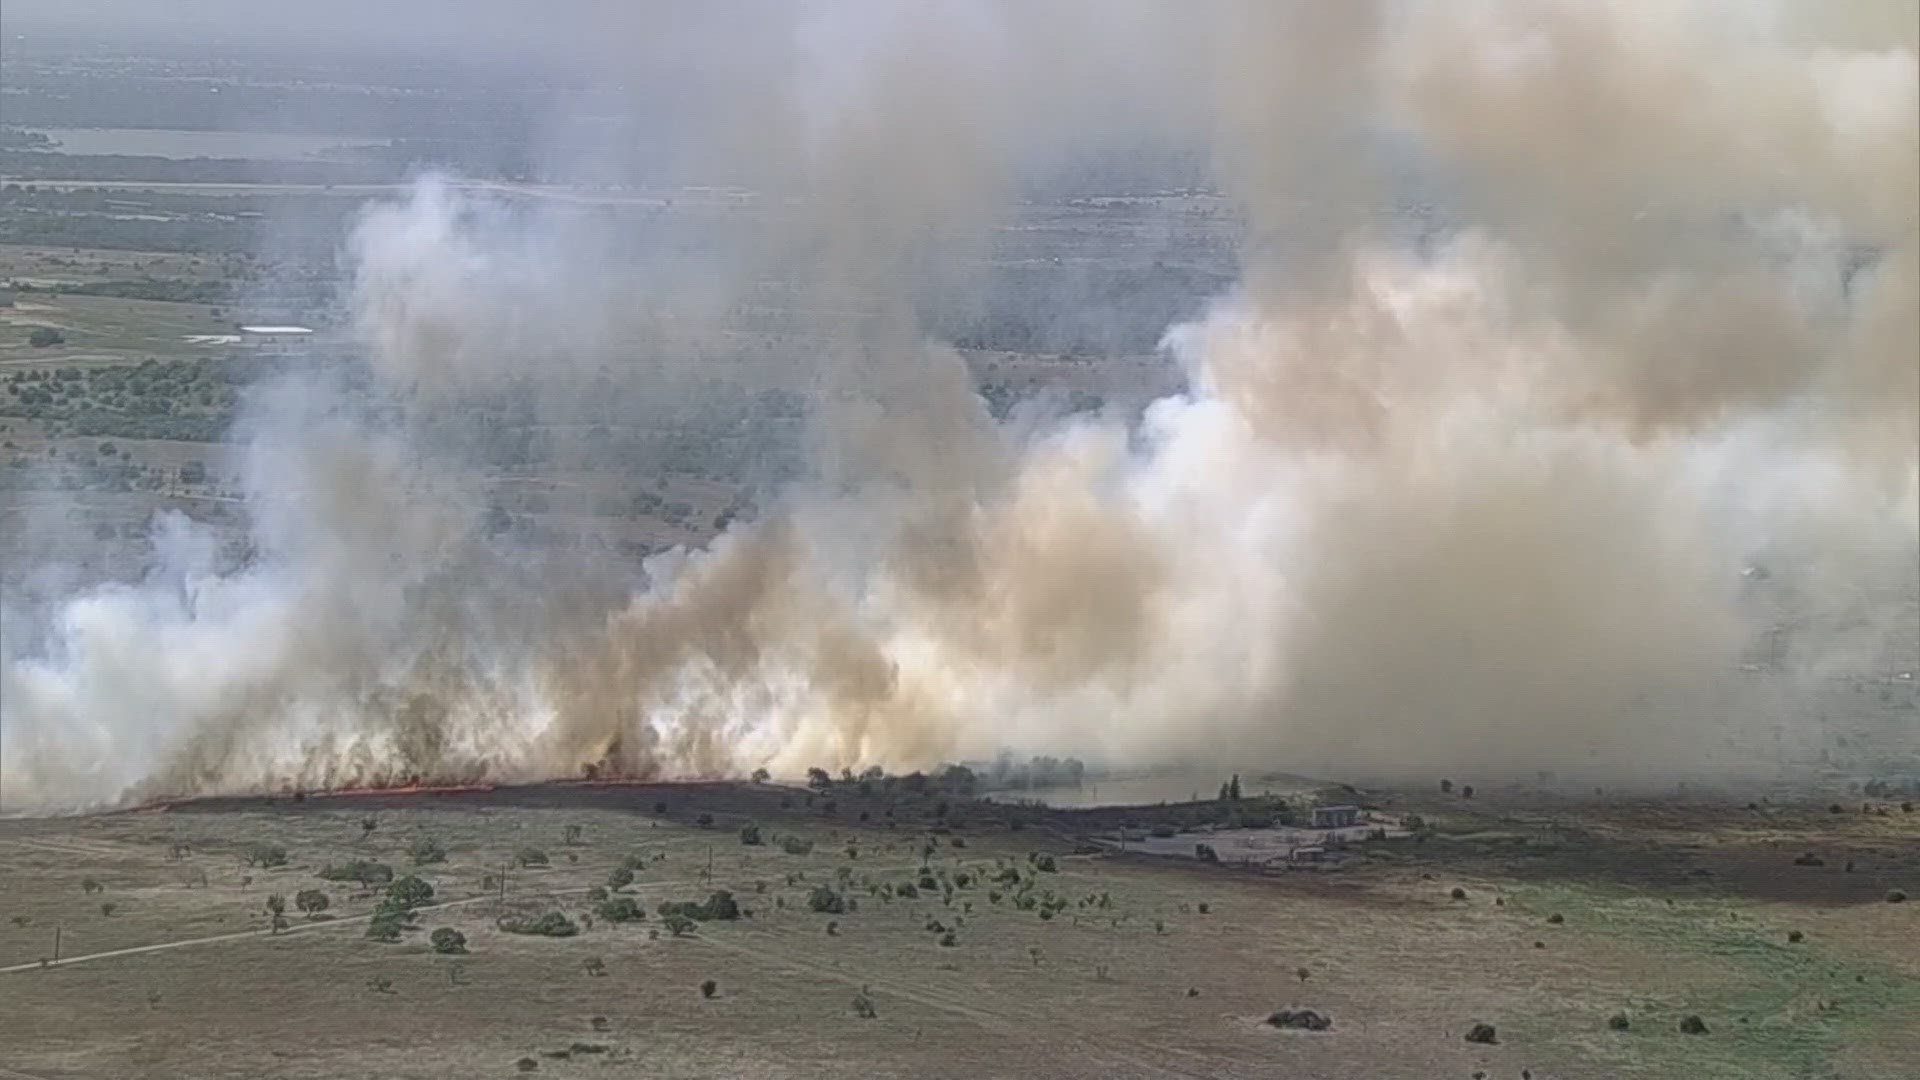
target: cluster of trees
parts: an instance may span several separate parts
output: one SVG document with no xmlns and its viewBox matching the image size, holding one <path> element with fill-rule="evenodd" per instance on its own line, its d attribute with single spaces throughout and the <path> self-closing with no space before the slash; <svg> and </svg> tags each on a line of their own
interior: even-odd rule
<svg viewBox="0 0 1920 1080">
<path fill-rule="evenodd" d="M 229 428 L 240 385 L 247 376 L 236 362 L 159 361 L 150 358 L 137 365 L 85 369 L 70 367 L 47 371 L 16 372 L 6 378 L 0 401 L 0 414 L 64 421 L 67 434 L 82 437 L 108 436 L 217 442 Z"/>
<path fill-rule="evenodd" d="M 0 126 L 0 149 L 51 150 L 61 145 L 44 132 L 23 129 L 10 126 Z"/>
<path fill-rule="evenodd" d="M 0 215 L 0 243 L 27 245 L 142 251 L 236 253 L 255 250 L 262 239 L 258 222 L 210 219 L 163 219 L 102 215 L 60 215 L 33 213 L 9 213 Z M 9 156 L 0 151 L 0 160 Z"/>
<path fill-rule="evenodd" d="M 579 926 L 563 913 L 555 911 L 532 917 L 522 916 L 503 916 L 497 923 L 498 928 L 505 932 L 526 935 L 557 937 L 570 937 L 579 934 Z"/>
<path fill-rule="evenodd" d="M 876 765 L 856 775 L 851 769 L 843 769 L 837 779 L 824 768 L 814 767 L 807 770 L 807 785 L 816 791 L 849 790 L 863 797 L 909 797 L 927 795 L 944 795 L 959 798 L 971 797 L 980 785 L 980 778 L 973 769 L 964 765 L 951 764 L 931 774 L 918 771 L 903 775 L 890 775 Z"/>
<path fill-rule="evenodd" d="M 264 160 L 237 158 L 173 158 L 150 155 L 49 153 L 34 150 L 0 149 L 0 173 L 21 181 L 69 180 L 74 181 L 139 181 L 169 183 L 252 184 L 264 183 L 309 185 L 391 183 L 405 178 L 405 171 L 388 165 L 347 162 Z"/>
<path fill-rule="evenodd" d="M 1049 756 L 1034 756 L 1024 763 L 1015 762 L 1010 755 L 1003 755 L 994 762 L 981 770 L 980 776 L 987 787 L 998 789 L 1027 789 L 1040 787 L 1077 786 L 1084 781 L 1086 766 L 1080 760 L 1070 757 L 1062 759 Z"/>
<path fill-rule="evenodd" d="M 183 303 L 220 304 L 234 299 L 234 289 L 223 281 L 173 278 L 150 278 L 111 280 L 61 285 L 57 291 L 63 295 L 105 297 Z M 16 287 L 16 291 L 26 292 L 32 290 Z"/>
<path fill-rule="evenodd" d="M 391 942 L 399 939 L 403 930 L 412 922 L 416 909 L 431 901 L 434 895 L 433 886 L 420 877 L 409 875 L 391 882 L 368 925 L 367 938 L 379 941 Z"/>
<path fill-rule="evenodd" d="M 368 860 L 352 860 L 342 864 L 325 866 L 315 875 L 324 880 L 357 883 L 365 887 L 394 881 L 394 873 L 392 867 L 384 863 Z"/>
</svg>

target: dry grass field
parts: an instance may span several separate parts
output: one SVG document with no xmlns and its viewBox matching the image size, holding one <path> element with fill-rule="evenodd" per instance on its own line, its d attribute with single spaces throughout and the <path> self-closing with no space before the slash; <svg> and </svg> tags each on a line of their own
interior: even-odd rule
<svg viewBox="0 0 1920 1080">
<path fill-rule="evenodd" d="M 1087 854 L 1079 835 L 1108 827 L 1115 815 L 957 802 L 943 819 L 933 798 L 891 800 L 754 785 L 551 786 L 455 794 L 223 801 L 126 814 L 0 822 L 0 1068 L 6 1077 L 326 1077 L 345 1076 L 952 1077 L 1909 1077 L 1920 1052 L 1920 905 L 1887 902 L 1891 889 L 1920 892 L 1920 816 L 1883 801 L 1839 807 L 1703 801 L 1583 802 L 1520 794 L 1370 798 L 1433 825 L 1427 837 L 1370 842 L 1338 869 L 1267 872 L 1132 855 Z M 316 875 L 355 858 L 427 879 L 434 891 L 396 944 L 366 937 L 378 892 Z M 594 919 L 591 891 L 624 862 L 638 867 L 627 893 L 647 910 L 637 924 Z M 656 905 L 704 898 L 729 889 L 743 915 L 672 934 Z M 581 929 L 565 939 L 503 933 L 498 918 L 564 911 Z M 1327 1031 L 1278 1031 L 1263 1020 L 1283 1006 L 1307 1006 L 1332 1016 Z M 437 955 L 427 940 L 441 926 L 465 934 L 467 955 Z M 295 894 L 322 888 L 331 902 L 319 921 L 293 910 Z M 809 897 L 824 884 L 851 906 L 841 914 L 810 911 Z M 286 866 L 247 865 L 259 845 L 284 847 Z M 267 901 L 286 896 L 289 926 L 273 933 Z M 447 858 L 415 867 L 410 853 L 430 839 Z M 1476 1022 L 1494 1025 L 1497 1043 L 1465 1041 Z M 515 865 L 532 848 L 548 856 L 547 867 Z M 1681 1033 L 1688 1015 L 1704 1020 L 1704 1034 Z M 62 961 L 44 967 L 59 927 Z"/>
</svg>

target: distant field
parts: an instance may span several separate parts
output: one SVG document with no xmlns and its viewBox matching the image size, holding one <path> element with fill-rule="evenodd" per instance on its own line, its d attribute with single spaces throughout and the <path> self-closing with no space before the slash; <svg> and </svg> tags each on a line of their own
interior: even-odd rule
<svg viewBox="0 0 1920 1080">
<path fill-rule="evenodd" d="M 211 355 L 210 347 L 185 341 L 188 336 L 218 334 L 232 331 L 232 319 L 215 317 L 214 306 L 102 297 L 34 293 L 18 295 L 11 307 L 0 308 L 0 366 L 38 365 L 84 361 L 122 361 L 150 357 L 186 357 Z M 45 326 L 59 331 L 65 339 L 61 345 L 37 348 L 28 343 L 32 329 Z"/>
<path fill-rule="evenodd" d="M 339 136 L 268 132 L 103 128 L 35 128 L 59 144 L 52 152 L 88 155 L 134 155 L 184 159 L 200 157 L 263 160 L 303 160 L 327 156 L 327 152 L 375 140 L 343 138 Z"/>
<path fill-rule="evenodd" d="M 0 280 L 25 280 L 36 284 L 73 283 L 143 277 L 223 280 L 237 268 L 246 266 L 245 260 L 232 256 L 225 257 L 203 254 L 0 244 Z"/>
<path fill-rule="evenodd" d="M 466 795 L 253 801 L 84 818 L 0 821 L 0 1003 L 8 1068 L 33 1077 L 544 1076 L 1066 1078 L 1520 1078 L 1751 1080 L 1907 1078 L 1920 1054 L 1920 904 L 1887 903 L 1888 889 L 1920 890 L 1920 814 L 1829 814 L 1825 807 L 1656 802 L 1602 806 L 1484 793 L 1476 800 L 1366 796 L 1431 823 L 1427 838 L 1365 842 L 1344 868 L 1261 872 L 1176 859 L 1076 854 L 1075 834 L 1108 819 L 968 802 L 735 785 L 542 787 Z M 395 944 L 366 939 L 378 891 L 317 876 L 353 860 L 374 860 L 429 881 L 434 895 Z M 750 915 L 669 931 L 658 904 L 703 899 L 724 888 Z M 641 922 L 610 923 L 590 893 L 626 861 Z M 559 940 L 502 932 L 497 918 L 563 912 L 580 932 Z M 1327 1031 L 1277 1031 L 1263 1020 L 1284 1006 L 1308 1006 L 1332 1017 Z M 435 955 L 427 934 L 445 926 L 466 936 L 466 955 Z M 302 889 L 327 893 L 326 919 L 306 920 L 292 903 Z M 247 865 L 259 845 L 284 847 L 287 866 Z M 287 931 L 270 933 L 269 895 L 287 898 Z M 413 863 L 423 840 L 445 849 L 445 862 Z M 42 970 L 58 927 L 65 964 Z M 848 909 L 811 911 L 821 887 Z M 1490 1045 L 1463 1038 L 1476 1023 L 1494 1025 Z M 1704 1020 L 1703 1035 L 1680 1031 L 1688 1015 Z M 750 822 L 765 842 L 741 843 Z M 536 848 L 547 865 L 518 865 Z M 1794 865 L 1810 849 L 1823 865 Z"/>
</svg>

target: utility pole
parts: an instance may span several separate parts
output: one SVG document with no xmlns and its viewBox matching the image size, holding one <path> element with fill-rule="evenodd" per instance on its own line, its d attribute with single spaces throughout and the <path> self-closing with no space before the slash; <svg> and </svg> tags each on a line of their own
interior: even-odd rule
<svg viewBox="0 0 1920 1080">
<path fill-rule="evenodd" d="M 706 884 L 711 884 L 712 876 L 713 848 L 709 844 L 707 852 L 707 863 L 704 875 L 704 880 Z"/>
<path fill-rule="evenodd" d="M 60 958 L 60 953 L 62 941 L 62 932 L 63 928 L 62 924 L 56 923 L 56 928 L 53 951 L 53 960 L 56 964 Z"/>
</svg>

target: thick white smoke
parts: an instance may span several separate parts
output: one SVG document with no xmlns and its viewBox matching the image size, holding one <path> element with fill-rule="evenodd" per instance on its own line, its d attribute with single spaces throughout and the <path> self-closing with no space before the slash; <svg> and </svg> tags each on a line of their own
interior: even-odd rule
<svg viewBox="0 0 1920 1080">
<path fill-rule="evenodd" d="M 539 365 L 620 351 L 620 297 L 583 302 L 563 232 L 503 219 L 436 186 L 370 214 L 355 239 L 353 299 L 381 410 L 312 380 L 261 394 L 246 427 L 256 561 L 222 576 L 190 523 L 168 521 L 148 580 L 72 597 L 4 657 L 4 786 L 8 807 L 415 777 L 521 779 L 600 769 L 648 775 L 796 774 L 811 765 L 912 767 L 1015 748 L 1119 763 L 1182 760 L 1404 769 L 1435 763 L 1634 770 L 1795 764 L 1810 747 L 1798 714 L 1805 680 L 1884 650 L 1894 609 L 1866 586 L 1913 562 L 1920 509 L 1919 213 L 1920 68 L 1899 20 L 1732 17 L 1717 6 L 1209 4 L 1177 28 L 1141 8 L 1102 47 L 1165 40 L 1166 117 L 1205 127 L 1249 227 L 1242 286 L 1164 341 L 1188 385 L 1134 422 L 1105 416 L 1010 428 L 990 421 L 953 351 L 919 337 L 905 287 L 926 229 L 984 226 L 1031 118 L 911 27 L 862 80 L 800 96 L 812 112 L 772 266 L 818 260 L 811 300 L 861 325 L 822 333 L 817 473 L 704 549 L 679 551 L 623 573 L 488 538 L 478 469 L 424 436 L 472 382 L 540 375 Z M 1755 679 L 1741 665 L 1769 625 L 1741 596 L 1743 566 L 1784 552 L 1811 564 L 1800 614 L 1848 621 L 1855 633 L 1799 643 L 1782 678 Z M 1365 194 L 1392 186 L 1360 140 L 1384 130 L 1446 175 L 1470 227 L 1422 248 L 1384 228 Z M 1015 70 L 1073 36 L 1062 7 L 972 10 L 963 41 Z M 1920 754 L 1920 731 L 1906 729 L 1888 756 Z"/>
</svg>

